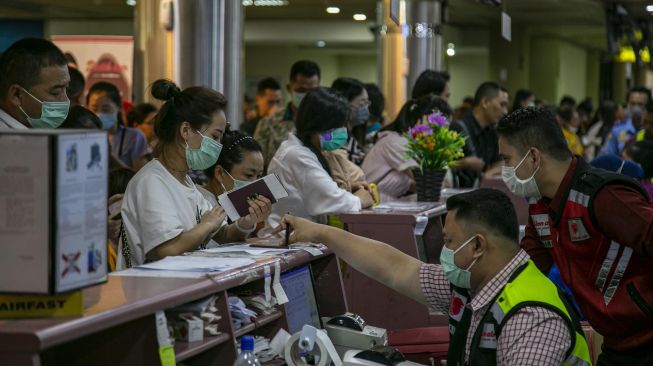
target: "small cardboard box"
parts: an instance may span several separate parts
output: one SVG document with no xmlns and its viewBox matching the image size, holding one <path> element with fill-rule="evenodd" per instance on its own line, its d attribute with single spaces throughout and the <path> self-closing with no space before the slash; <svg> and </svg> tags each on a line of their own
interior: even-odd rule
<svg viewBox="0 0 653 366">
<path fill-rule="evenodd" d="M 178 317 L 171 322 L 174 330 L 174 338 L 179 341 L 188 342 L 193 342 L 202 341 L 204 336 L 204 321 L 192 314 L 179 314 Z"/>
</svg>

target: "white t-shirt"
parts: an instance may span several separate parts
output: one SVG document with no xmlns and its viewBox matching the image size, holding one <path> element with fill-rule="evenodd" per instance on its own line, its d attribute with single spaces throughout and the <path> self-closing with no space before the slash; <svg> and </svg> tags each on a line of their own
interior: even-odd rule
<svg viewBox="0 0 653 366">
<path fill-rule="evenodd" d="M 323 168 L 315 154 L 300 141 L 294 134 L 290 134 L 288 139 L 282 143 L 270 163 L 268 172 L 276 175 L 288 192 L 289 196 L 280 200 L 273 205 L 271 214 L 268 220 L 269 227 L 276 227 L 282 216 L 288 212 L 294 215 L 319 222 L 325 222 L 324 215 L 333 213 L 356 212 L 361 210 L 361 202 L 358 197 L 345 190 L 341 189 Z"/>
<path fill-rule="evenodd" d="M 187 175 L 187 186 L 178 181 L 159 161 L 155 159 L 146 164 L 132 179 L 127 187 L 122 205 L 121 214 L 131 253 L 132 266 L 143 264 L 147 253 L 163 243 L 178 236 L 183 232 L 193 229 L 197 224 L 198 217 L 213 207 L 211 203 L 210 204 Z M 118 270 L 125 268 L 121 239 L 119 247 L 117 265 Z"/>
</svg>

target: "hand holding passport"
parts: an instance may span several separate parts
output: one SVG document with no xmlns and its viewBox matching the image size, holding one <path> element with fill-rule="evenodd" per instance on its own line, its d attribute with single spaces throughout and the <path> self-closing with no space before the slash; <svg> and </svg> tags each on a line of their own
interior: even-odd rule
<svg viewBox="0 0 653 366">
<path fill-rule="evenodd" d="M 274 205 L 278 200 L 289 196 L 286 190 L 278 179 L 273 173 L 262 178 L 252 182 L 241 188 L 224 193 L 218 197 L 218 202 L 224 209 L 230 219 L 234 221 L 249 214 L 249 208 L 251 201 L 261 196 L 266 197 Z"/>
</svg>

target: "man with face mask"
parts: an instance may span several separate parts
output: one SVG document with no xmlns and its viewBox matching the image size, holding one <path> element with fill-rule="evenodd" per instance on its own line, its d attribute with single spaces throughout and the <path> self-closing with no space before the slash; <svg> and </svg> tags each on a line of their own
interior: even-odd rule
<svg viewBox="0 0 653 366">
<path fill-rule="evenodd" d="M 653 365 L 653 268 L 653 209 L 643 188 L 634 180 L 625 176 L 592 167 L 581 158 L 573 156 L 553 115 L 545 109 L 527 108 L 518 110 L 500 121 L 497 128 L 500 153 L 505 165 L 502 169 L 502 177 L 508 188 L 517 195 L 529 198 L 529 221 L 521 247 L 526 250 L 543 273 L 547 273 L 554 263 L 559 269 L 561 277 L 573 294 L 583 315 L 604 338 L 603 350 L 598 365 Z"/>
<path fill-rule="evenodd" d="M 604 146 L 599 155 L 607 155 L 609 154 L 620 155 L 628 141 L 642 129 L 644 120 L 645 108 L 649 101 L 651 101 L 651 92 L 648 88 L 641 86 L 637 86 L 629 90 L 627 97 L 627 106 L 625 110 L 626 118 L 622 123 L 615 125 L 610 133 Z"/>
<path fill-rule="evenodd" d="M 66 93 L 70 78 L 66 59 L 62 52 L 49 40 L 35 38 L 25 38 L 14 43 L 0 57 L 0 128 L 26 129 L 31 128 L 58 128 L 66 118 L 70 103 Z"/>
<path fill-rule="evenodd" d="M 286 107 L 281 109 L 275 113 L 259 121 L 253 136 L 256 141 L 261 145 L 263 154 L 266 172 L 270 161 L 283 141 L 287 139 L 289 134 L 295 131 L 294 118 L 303 97 L 311 90 L 317 88 L 320 84 L 320 80 L 321 72 L 319 67 L 315 62 L 307 60 L 300 60 L 293 64 L 290 71 L 290 81 L 287 86 L 287 90 L 291 96 L 291 100 Z"/>
<path fill-rule="evenodd" d="M 351 234 L 333 227 L 318 225 L 296 217 L 285 216 L 282 226 L 289 224 L 294 231 L 290 238 L 292 242 L 313 241 L 323 243 L 355 269 L 434 310 L 449 314 L 449 328 L 451 336 L 447 365 L 589 365 L 589 351 L 572 309 L 558 294 L 556 287 L 538 270 L 525 252 L 519 249 L 517 217 L 510 200 L 504 193 L 490 189 L 480 189 L 475 191 L 454 196 L 447 200 L 448 212 L 444 229 L 445 243 L 440 256 L 440 264 L 426 264 L 386 244 Z"/>
</svg>

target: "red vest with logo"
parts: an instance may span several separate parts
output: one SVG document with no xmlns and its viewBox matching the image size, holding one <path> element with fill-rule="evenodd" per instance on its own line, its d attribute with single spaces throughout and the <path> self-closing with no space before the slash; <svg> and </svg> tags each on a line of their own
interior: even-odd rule
<svg viewBox="0 0 653 366">
<path fill-rule="evenodd" d="M 577 165 L 569 188 L 562 198 L 559 217 L 549 210 L 548 200 L 541 200 L 529 206 L 529 215 L 542 243 L 549 251 L 561 274 L 564 281 L 571 290 L 584 316 L 597 331 L 604 336 L 604 344 L 611 349 L 622 351 L 653 343 L 653 261 L 641 257 L 630 248 L 608 238 L 598 229 L 593 213 L 593 199 L 602 188 L 610 184 L 626 185 L 637 189 L 648 201 L 648 195 L 635 181 L 627 177 L 592 167 L 581 158 L 577 158 Z"/>
</svg>

